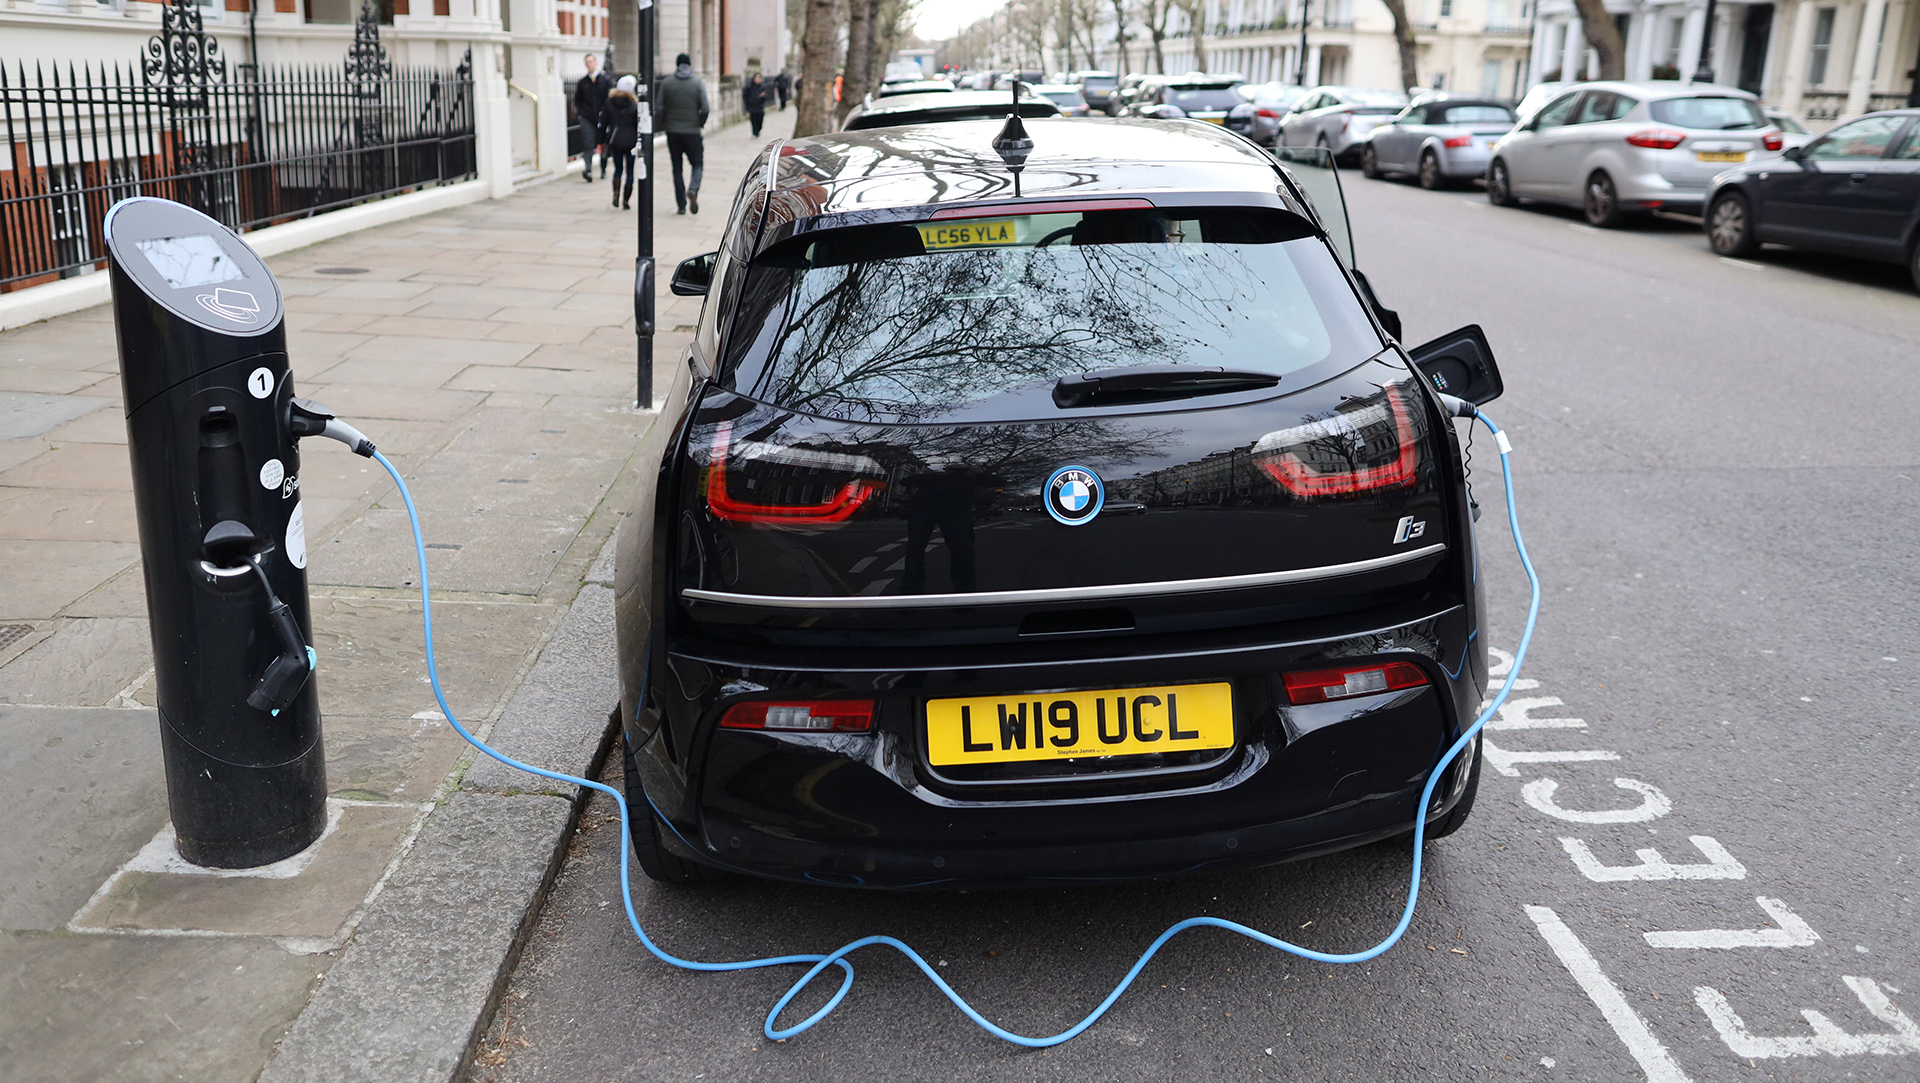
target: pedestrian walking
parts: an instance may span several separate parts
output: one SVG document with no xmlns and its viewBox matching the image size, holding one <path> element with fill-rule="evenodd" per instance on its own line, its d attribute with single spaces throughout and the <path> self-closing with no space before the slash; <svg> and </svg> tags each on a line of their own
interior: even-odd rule
<svg viewBox="0 0 1920 1083">
<path fill-rule="evenodd" d="M 606 157 L 613 160 L 612 204 L 617 208 L 628 209 L 636 178 L 634 174 L 635 158 L 634 151 L 638 140 L 639 108 L 636 91 L 637 81 L 633 75 L 622 77 L 608 96 L 602 116 L 607 128 Z"/>
<path fill-rule="evenodd" d="M 785 111 L 794 85 L 792 76 L 783 68 L 773 79 L 773 84 L 777 95 L 779 111 Z"/>
<path fill-rule="evenodd" d="M 702 179 L 704 154 L 702 130 L 709 116 L 710 108 L 704 83 L 693 75 L 689 54 L 679 53 L 673 75 L 662 78 L 654 96 L 655 117 L 658 128 L 666 133 L 678 214 L 698 213 L 698 194 Z M 691 168 L 691 180 L 683 179 L 683 162 Z"/>
<path fill-rule="evenodd" d="M 593 179 L 593 161 L 596 150 L 605 140 L 601 114 L 613 85 L 607 73 L 597 71 L 599 62 L 596 54 L 588 53 L 584 55 L 586 74 L 577 83 L 574 94 L 574 106 L 581 130 L 582 144 L 583 179 L 590 183 Z M 604 179 L 607 164 L 603 153 L 601 161 L 601 174 Z"/>
<path fill-rule="evenodd" d="M 749 82 L 742 89 L 743 107 L 750 120 L 752 135 L 757 138 L 761 135 L 768 89 L 758 71 L 751 75 Z"/>
</svg>

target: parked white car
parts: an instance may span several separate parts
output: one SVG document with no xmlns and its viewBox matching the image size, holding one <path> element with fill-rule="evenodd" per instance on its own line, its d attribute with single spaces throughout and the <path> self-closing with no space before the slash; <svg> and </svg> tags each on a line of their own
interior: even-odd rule
<svg viewBox="0 0 1920 1083">
<path fill-rule="evenodd" d="M 1284 146 L 1321 147 L 1327 149 L 1338 162 L 1357 158 L 1361 143 L 1376 125 L 1387 122 L 1408 104 L 1408 97 L 1402 92 L 1339 86 L 1319 86 L 1279 121 L 1278 144 Z"/>
<path fill-rule="evenodd" d="M 1659 209 L 1700 214 L 1712 177 L 1731 166 L 1779 154 L 1785 143 L 1783 131 L 1768 118 L 1755 96 L 1737 88 L 1669 81 L 1585 83 L 1571 87 L 1494 145 L 1486 177 L 1489 202 L 1506 207 L 1529 198 L 1582 207 L 1589 224 L 1604 228 L 1616 227 L 1635 212 Z"/>
</svg>

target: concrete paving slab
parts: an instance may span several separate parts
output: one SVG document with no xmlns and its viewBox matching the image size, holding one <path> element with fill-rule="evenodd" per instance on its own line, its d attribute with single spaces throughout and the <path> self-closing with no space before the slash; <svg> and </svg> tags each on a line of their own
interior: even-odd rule
<svg viewBox="0 0 1920 1083">
<path fill-rule="evenodd" d="M 541 517 L 517 515 L 496 515 L 453 519 L 422 516 L 430 521 L 423 531 L 428 541 L 428 567 L 435 591 L 525 595 L 538 595 L 548 582 L 559 559 L 586 520 L 582 517 Z M 375 508 L 343 528 L 328 549 L 338 542 L 347 554 L 344 559 L 328 557 L 324 569 L 316 558 L 315 584 L 347 583 L 400 589 L 414 587 L 417 574 L 411 531 L 404 509 Z"/>
<path fill-rule="evenodd" d="M 0 391 L 0 439 L 20 439 L 39 436 L 58 426 L 83 416 L 109 403 L 110 399 L 64 394 L 39 394 L 16 391 Z"/>
<path fill-rule="evenodd" d="M 127 871 L 71 925 L 75 929 L 108 932 L 179 930 L 326 940 L 334 938 L 383 877 L 396 849 L 421 812 L 417 804 L 344 804 L 335 805 L 340 817 L 304 857 L 304 868 L 284 878 L 245 874 L 250 871 Z"/>
<path fill-rule="evenodd" d="M 66 368 L 31 366 L 0 366 L 0 392 L 14 392 L 57 395 L 70 395 L 98 383 L 98 374 L 85 371 L 78 366 Z"/>
<path fill-rule="evenodd" d="M 125 491 L 80 490 L 0 487 L 0 531 L 9 537 L 21 539 L 108 541 L 139 542 L 132 492 Z"/>
<path fill-rule="evenodd" d="M 141 561 L 136 561 L 62 610 L 60 615 L 79 618 L 110 617 L 149 617 Z"/>
<path fill-rule="evenodd" d="M 354 348 L 347 354 L 350 359 L 411 364 L 416 359 L 435 361 L 461 361 L 467 364 L 511 365 L 525 358 L 538 347 L 528 344 L 462 339 L 447 339 L 393 335 L 382 335 Z"/>
<path fill-rule="evenodd" d="M 489 744 L 518 760 L 550 769 L 587 777 L 602 754 L 611 725 L 608 713 L 618 704 L 619 682 L 614 647 L 613 592 L 605 586 L 588 585 L 580 591 L 542 652 L 540 661 L 513 697 L 489 737 Z M 462 780 L 467 789 L 501 792 L 539 791 L 575 798 L 579 787 L 552 783 L 481 756 Z"/>
<path fill-rule="evenodd" d="M 131 486 L 131 470 L 126 447 L 102 444 L 75 443 L 56 447 L 33 459 L 0 473 L 0 485 L 59 489 L 124 490 Z"/>
<path fill-rule="evenodd" d="M 77 418 L 47 431 L 45 437 L 50 443 L 79 442 L 125 444 L 127 440 L 125 416 L 116 400 Z"/>
<path fill-rule="evenodd" d="M 536 343 L 572 343 L 584 340 L 594 328 L 591 324 L 569 322 L 548 323 L 494 323 L 487 337 L 491 340 Z"/>
<path fill-rule="evenodd" d="M 368 1080 L 452 1081 L 465 1063 L 517 954 L 536 900 L 552 876 L 573 811 L 572 803 L 556 797 L 456 793 L 430 817 L 406 863 L 388 882 L 318 992 L 287 1033 L 259 1083 L 364 1083 Z"/>
<path fill-rule="evenodd" d="M 60 629 L 33 649 L 0 668 L 0 704 L 53 704 L 103 707 L 111 705 L 114 696 L 152 666 L 152 647 L 146 618 L 106 617 L 66 620 Z"/>
<path fill-rule="evenodd" d="M 402 363 L 370 360 L 345 360 L 329 368 L 326 379 L 330 383 L 363 386 L 380 386 L 414 388 L 438 388 L 469 367 L 465 362 L 449 358 L 449 350 L 436 357 L 414 357 Z"/>
<path fill-rule="evenodd" d="M 392 719 L 395 733 L 427 732 L 408 715 L 434 708 L 435 702 L 427 680 L 418 599 L 358 597 L 331 590 L 312 599 L 315 648 L 321 660 L 317 680 L 323 719 L 334 715 Z M 545 639 L 558 608 L 542 603 L 438 600 L 435 605 L 435 627 L 441 678 L 450 701 L 463 718 L 488 719 L 512 690 L 529 647 Z"/>
<path fill-rule="evenodd" d="M 55 930 L 72 917 L 119 865 L 133 855 L 166 821 L 165 785 L 159 749 L 159 722 L 155 711 L 92 708 L 0 706 L 0 784 L 9 796 L 5 845 L 0 847 L 0 930 Z M 6 1063 L 5 1043 L 0 1039 L 0 1064 Z M 11 1013 L 0 1009 L 0 1029 Z"/>
<path fill-rule="evenodd" d="M 44 1083 L 175 1083 L 180 1080 L 238 1081 L 251 1079 L 308 998 L 329 958 L 291 954 L 268 940 L 140 937 L 33 933 L 0 933 L 0 998 L 19 1010 L 0 1011 L 0 1065 L 7 1078 Z"/>
<path fill-rule="evenodd" d="M 431 705 L 415 713 L 428 716 L 404 719 L 392 717 L 362 718 L 338 714 L 325 715 L 328 783 L 332 797 L 370 801 L 420 800 L 432 795 L 470 748 L 447 725 Z M 471 699 L 455 699 L 455 712 Z M 471 720 L 457 713 L 464 725 Z"/>
<path fill-rule="evenodd" d="M 494 366 L 471 366 L 449 381 L 446 386 L 451 389 L 495 391 L 515 391 L 539 394 L 575 394 L 613 397 L 629 391 L 635 384 L 632 372 L 600 372 L 584 369 L 542 369 L 521 365 L 512 367 Z"/>
<path fill-rule="evenodd" d="M 53 615 L 139 559 L 138 545 L 130 543 L 27 540 L 0 539 L 0 620 L 44 618 Z"/>
<path fill-rule="evenodd" d="M 444 449 L 451 453 L 496 453 L 504 446 L 546 457 L 563 456 L 593 458 L 611 462 L 622 461 L 631 454 L 632 444 L 646 428 L 652 416 L 627 410 L 612 413 L 599 409 L 580 412 L 545 411 L 529 412 L 513 409 L 495 409 L 491 405 L 479 413 Z"/>
<path fill-rule="evenodd" d="M 328 383 L 304 388 L 302 393 L 323 402 L 341 416 L 355 419 L 357 427 L 367 430 L 359 421 L 384 419 L 450 421 L 480 404 L 485 396 L 480 392 L 419 389 L 396 395 L 392 389 Z M 378 437 L 369 432 L 369 438 L 379 442 Z"/>
<path fill-rule="evenodd" d="M 362 330 L 373 334 L 452 339 L 484 339 L 501 324 L 492 321 L 439 319 L 406 315 L 387 315 L 368 324 Z"/>
</svg>

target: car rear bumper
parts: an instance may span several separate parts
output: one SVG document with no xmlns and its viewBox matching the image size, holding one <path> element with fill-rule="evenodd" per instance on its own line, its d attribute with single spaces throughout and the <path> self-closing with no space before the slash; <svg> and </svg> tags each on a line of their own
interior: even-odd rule
<svg viewBox="0 0 1920 1083">
<path fill-rule="evenodd" d="M 1189 636 L 1185 646 L 1096 639 L 992 659 L 874 658 L 876 652 L 816 653 L 776 670 L 750 649 L 688 643 L 668 653 L 654 701 L 670 721 L 641 746 L 635 763 L 648 795 L 674 827 L 667 845 L 707 864 L 770 878 L 896 889 L 1033 885 L 1144 878 L 1302 858 L 1404 833 L 1412 828 L 1419 794 L 1431 767 L 1478 703 L 1484 678 L 1467 605 L 1395 611 L 1387 624 L 1354 622 L 1331 636 L 1326 625 L 1230 646 Z M 1221 680 L 1232 682 L 1237 745 L 1213 764 L 1132 775 L 1075 775 L 1062 779 L 953 780 L 928 763 L 922 720 L 927 699 L 1064 689 L 1137 688 Z M 742 699 L 875 698 L 873 733 L 828 734 L 722 729 L 714 721 Z M 1303 707 L 1287 706 L 1280 673 L 1370 657 L 1414 661 L 1429 677 L 1427 686 Z M 1466 757 L 1437 788 L 1433 816 L 1451 809 L 1466 779 Z M 661 733 L 679 733 L 684 755 L 665 755 Z"/>
</svg>

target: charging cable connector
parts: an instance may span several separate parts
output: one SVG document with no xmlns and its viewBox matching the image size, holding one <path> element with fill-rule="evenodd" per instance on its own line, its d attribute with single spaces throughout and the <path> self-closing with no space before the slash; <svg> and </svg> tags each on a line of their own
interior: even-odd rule
<svg viewBox="0 0 1920 1083">
<path fill-rule="evenodd" d="M 347 445 L 355 454 L 371 458 L 377 450 L 373 442 L 352 426 L 343 422 L 328 408 L 312 399 L 294 398 L 290 402 L 289 431 L 297 438 L 319 436 L 333 439 Z"/>
</svg>

